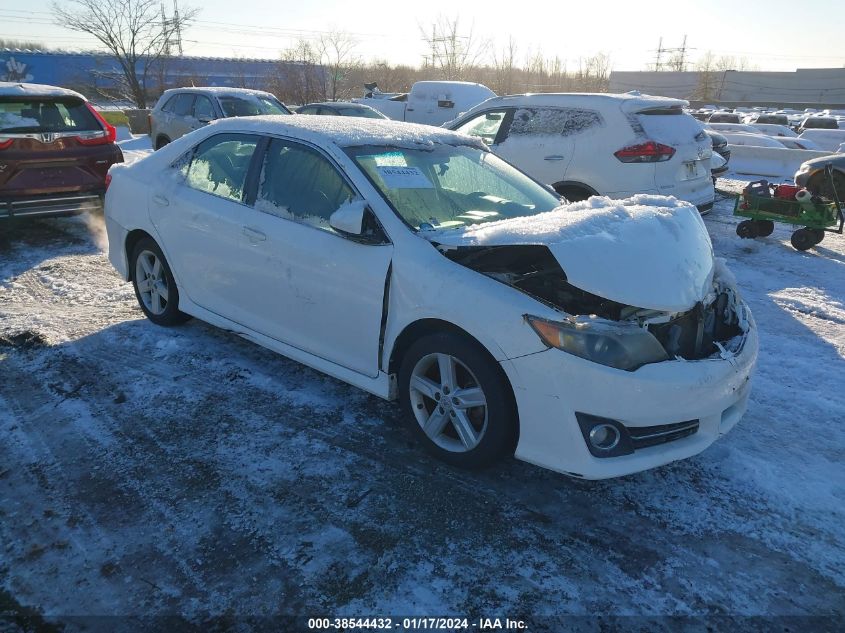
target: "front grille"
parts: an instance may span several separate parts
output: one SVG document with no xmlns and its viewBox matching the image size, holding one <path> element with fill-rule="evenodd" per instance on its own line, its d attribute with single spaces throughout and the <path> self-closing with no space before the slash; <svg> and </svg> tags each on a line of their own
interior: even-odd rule
<svg viewBox="0 0 845 633">
<path fill-rule="evenodd" d="M 699 425 L 699 420 L 692 420 L 673 424 L 642 427 L 627 427 L 633 447 L 635 450 L 658 445 L 677 440 L 693 435 L 698 431 Z"/>
</svg>

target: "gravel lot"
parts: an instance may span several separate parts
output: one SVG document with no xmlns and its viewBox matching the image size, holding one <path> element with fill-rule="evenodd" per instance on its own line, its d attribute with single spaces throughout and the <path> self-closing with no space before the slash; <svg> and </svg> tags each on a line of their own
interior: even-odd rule
<svg viewBox="0 0 845 633">
<path fill-rule="evenodd" d="M 727 197 L 707 220 L 718 256 L 726 257 L 759 323 L 762 353 L 748 414 L 734 431 L 700 456 L 636 476 L 602 482 L 582 482 L 513 461 L 479 473 L 455 471 L 426 457 L 402 426 L 396 407 L 196 320 L 178 329 L 160 329 L 142 318 L 130 286 L 121 282 L 107 262 L 99 222 L 81 217 L 0 226 L 0 614 L 0 630 L 57 630 L 70 615 L 181 616 L 189 621 L 250 616 L 452 615 L 524 618 L 533 630 L 562 630 L 552 615 L 657 616 L 828 616 L 811 626 L 799 618 L 791 630 L 827 630 L 845 617 L 845 471 L 842 466 L 845 443 L 845 237 L 832 236 L 804 255 L 791 249 L 784 226 L 767 239 L 740 241 Z M 108 620 L 107 630 L 143 628 L 144 620 Z M 744 618 L 730 623 L 734 631 L 773 623 Z"/>
</svg>

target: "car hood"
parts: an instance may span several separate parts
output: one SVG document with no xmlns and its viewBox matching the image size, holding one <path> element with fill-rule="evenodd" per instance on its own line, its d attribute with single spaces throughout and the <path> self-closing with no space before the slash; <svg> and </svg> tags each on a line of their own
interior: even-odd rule
<svg viewBox="0 0 845 633">
<path fill-rule="evenodd" d="M 442 228 L 420 231 L 421 235 L 443 250 L 468 246 L 545 245 L 558 261 L 569 283 L 583 290 L 616 302 L 636 307 L 669 312 L 687 311 L 706 298 L 711 288 L 714 268 L 712 244 L 700 215 L 693 205 L 670 197 L 640 195 L 624 200 L 614 200 L 604 197 L 593 197 L 586 201 L 563 206 L 547 213 L 458 228 Z"/>
</svg>

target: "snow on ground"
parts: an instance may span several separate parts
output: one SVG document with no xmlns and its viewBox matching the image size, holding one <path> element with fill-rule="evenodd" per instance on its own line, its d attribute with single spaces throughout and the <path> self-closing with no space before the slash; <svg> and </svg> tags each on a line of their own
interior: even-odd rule
<svg viewBox="0 0 845 633">
<path fill-rule="evenodd" d="M 122 134 L 117 143 L 120 146 L 124 156 L 124 162 L 130 164 L 152 152 L 152 143 L 149 135 L 135 135 L 128 133 L 124 136 Z"/>
<path fill-rule="evenodd" d="M 536 630 L 563 631 L 558 614 L 804 616 L 845 617 L 845 474 L 841 465 L 845 440 L 845 236 L 832 236 L 805 254 L 791 249 L 788 228 L 779 225 L 771 237 L 746 242 L 736 237 L 731 199 L 722 197 L 706 221 L 718 256 L 726 257 L 760 326 L 760 360 L 748 413 L 734 430 L 700 456 L 646 473 L 604 482 L 581 482 L 512 460 L 478 474 L 453 470 L 427 457 L 403 428 L 397 407 L 196 320 L 176 329 L 158 328 L 143 318 L 131 290 L 115 275 L 84 218 L 45 220 L 0 229 L 0 542 L 0 613 L 35 613 L 34 619 L 73 615 L 180 615 L 194 620 L 213 616 L 404 614 L 525 616 Z M 751 629 L 752 621 L 734 620 L 717 630 Z M 671 628 L 672 621 L 656 620 L 647 629 Z M 791 630 L 822 630 L 799 620 Z"/>
</svg>

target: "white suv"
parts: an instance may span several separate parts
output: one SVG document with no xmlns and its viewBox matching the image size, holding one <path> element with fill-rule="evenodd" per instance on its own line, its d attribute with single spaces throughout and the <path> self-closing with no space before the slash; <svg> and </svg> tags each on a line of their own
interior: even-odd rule
<svg viewBox="0 0 845 633">
<path fill-rule="evenodd" d="M 497 154 L 537 179 L 554 187 L 557 192 L 573 202 L 598 194 L 620 199 L 639 193 L 670 195 L 695 204 L 700 211 L 710 210 L 714 199 L 714 190 L 710 174 L 711 142 L 699 122 L 683 111 L 687 101 L 633 94 L 529 94 L 490 98 L 444 126 L 481 139 Z"/>
</svg>

